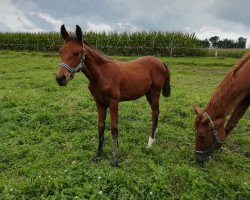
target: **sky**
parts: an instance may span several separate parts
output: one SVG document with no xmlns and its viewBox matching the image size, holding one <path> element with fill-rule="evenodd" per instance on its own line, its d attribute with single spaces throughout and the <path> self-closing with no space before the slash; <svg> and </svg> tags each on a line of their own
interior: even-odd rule
<svg viewBox="0 0 250 200">
<path fill-rule="evenodd" d="M 163 31 L 179 31 L 187 33 L 194 33 L 200 39 L 209 38 L 213 36 L 219 36 L 221 40 L 226 38 L 236 40 L 241 36 L 247 39 L 248 47 L 250 43 L 250 0 L 153 0 L 0 0 L 0 32 L 59 32 L 61 25 L 65 24 L 66 28 L 71 31 L 75 30 L 75 24 L 79 25 L 83 31 L 95 31 L 100 32 L 104 31 L 108 32 L 112 31 L 121 32 L 152 31 L 150 30 Z"/>
</svg>

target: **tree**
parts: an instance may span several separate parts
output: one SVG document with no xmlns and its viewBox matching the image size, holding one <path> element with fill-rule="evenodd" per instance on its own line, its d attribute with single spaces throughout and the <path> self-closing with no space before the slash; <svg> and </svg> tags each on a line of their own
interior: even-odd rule
<svg viewBox="0 0 250 200">
<path fill-rule="evenodd" d="M 204 39 L 206 40 L 201 40 L 200 42 L 202 47 L 207 48 L 211 47 L 210 46 L 210 41 L 209 43 L 208 39 Z"/>
<path fill-rule="evenodd" d="M 212 47 L 217 48 L 218 46 L 219 36 L 214 36 L 210 38 L 209 41 L 211 42 L 212 46 Z"/>
<path fill-rule="evenodd" d="M 228 39 L 223 39 L 225 40 L 221 40 L 217 42 L 217 47 L 220 48 L 235 48 L 235 41 Z"/>
<path fill-rule="evenodd" d="M 239 37 L 238 40 L 237 44 L 237 48 L 246 48 L 246 46 L 247 38 Z"/>
</svg>

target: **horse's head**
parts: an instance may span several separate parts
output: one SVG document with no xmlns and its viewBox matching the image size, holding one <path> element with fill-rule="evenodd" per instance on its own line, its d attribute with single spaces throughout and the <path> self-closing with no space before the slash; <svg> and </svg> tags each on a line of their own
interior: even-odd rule
<svg viewBox="0 0 250 200">
<path fill-rule="evenodd" d="M 224 120 L 220 119 L 213 121 L 207 113 L 202 111 L 199 107 L 195 106 L 194 105 L 194 109 L 197 115 L 196 117 L 194 127 L 195 125 L 195 155 L 197 162 L 202 163 L 204 163 L 208 161 L 210 156 L 212 152 L 220 148 L 222 144 L 226 137 L 223 121 Z"/>
<path fill-rule="evenodd" d="M 83 67 L 86 53 L 84 48 L 83 46 L 82 37 L 82 33 L 81 29 L 77 24 L 75 34 L 74 36 L 69 36 L 68 32 L 66 30 L 64 25 L 62 25 L 61 28 L 61 37 L 63 38 L 64 42 L 63 46 L 59 49 L 61 59 L 61 63 L 56 75 L 56 79 L 59 85 L 62 86 L 66 86 L 69 80 L 70 80 L 74 77 L 74 73 L 78 71 Z"/>
</svg>

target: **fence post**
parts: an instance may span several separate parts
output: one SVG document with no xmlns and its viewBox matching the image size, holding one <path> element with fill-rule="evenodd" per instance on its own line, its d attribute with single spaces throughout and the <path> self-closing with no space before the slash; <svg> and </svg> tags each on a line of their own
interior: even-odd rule
<svg viewBox="0 0 250 200">
<path fill-rule="evenodd" d="M 215 47 L 215 57 L 219 56 L 218 55 L 218 49 L 219 48 Z"/>
<path fill-rule="evenodd" d="M 172 57 L 173 51 L 173 41 L 171 41 L 170 44 L 170 59 Z"/>
</svg>

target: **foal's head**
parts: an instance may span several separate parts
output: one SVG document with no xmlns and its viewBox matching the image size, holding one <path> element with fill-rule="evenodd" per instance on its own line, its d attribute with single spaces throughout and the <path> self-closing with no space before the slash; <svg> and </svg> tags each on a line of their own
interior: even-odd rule
<svg viewBox="0 0 250 200">
<path fill-rule="evenodd" d="M 81 29 L 77 24 L 75 34 L 74 36 L 69 36 L 68 32 L 66 30 L 64 25 L 62 25 L 61 28 L 61 37 L 62 37 L 64 41 L 64 45 L 61 47 L 59 51 L 61 59 L 61 63 L 56 75 L 56 79 L 59 85 L 63 86 L 67 85 L 68 81 L 72 79 L 74 77 L 74 73 L 78 71 L 83 67 L 83 63 L 85 58 L 85 50 L 83 46 L 82 37 L 82 33 Z"/>
<path fill-rule="evenodd" d="M 213 121 L 207 113 L 202 111 L 199 107 L 195 106 L 194 105 L 194 109 L 197 115 L 196 117 L 194 127 L 195 125 L 195 155 L 197 162 L 202 163 L 204 163 L 208 161 L 210 156 L 212 152 L 220 148 L 222 144 L 226 137 L 223 120 L 221 119 L 214 121 Z"/>
</svg>

